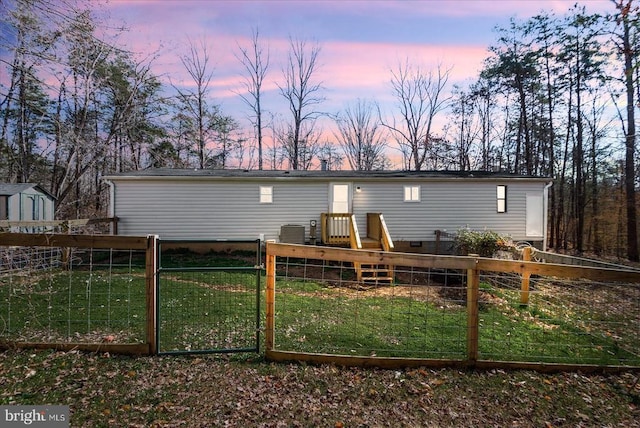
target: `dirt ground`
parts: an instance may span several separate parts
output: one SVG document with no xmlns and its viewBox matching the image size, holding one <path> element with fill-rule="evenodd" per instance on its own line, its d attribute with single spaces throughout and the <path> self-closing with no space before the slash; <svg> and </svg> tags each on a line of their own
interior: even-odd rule
<svg viewBox="0 0 640 428">
<path fill-rule="evenodd" d="M 293 364 L 271 364 L 257 357 L 184 356 L 134 358 L 76 352 L 28 351 L 11 350 L 0 353 L 0 404 L 58 404 L 71 406 L 71 427 L 432 427 L 640 427 L 640 386 L 637 373 L 631 372 L 614 375 L 573 373 L 545 374 L 528 371 L 474 371 L 443 369 L 379 370 Z"/>
</svg>

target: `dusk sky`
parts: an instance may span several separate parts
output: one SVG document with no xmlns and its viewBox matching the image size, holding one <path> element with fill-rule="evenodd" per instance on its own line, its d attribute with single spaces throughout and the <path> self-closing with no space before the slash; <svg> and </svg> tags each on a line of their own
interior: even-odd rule
<svg viewBox="0 0 640 428">
<path fill-rule="evenodd" d="M 326 88 L 323 110 L 332 113 L 344 108 L 345 104 L 358 98 L 377 101 L 391 109 L 390 71 L 406 60 L 425 69 L 435 69 L 439 63 L 452 70 L 450 84 L 470 82 L 477 76 L 488 47 L 496 40 L 495 26 L 507 26 L 511 17 L 526 19 L 544 10 L 564 14 L 576 0 L 533 0 L 368 1 L 249 1 L 111 0 L 106 7 L 114 22 L 124 22 L 130 30 L 119 41 L 139 54 L 158 52 L 159 56 L 154 62 L 153 71 L 171 79 L 174 84 L 180 84 L 185 75 L 179 60 L 190 40 L 198 42 L 206 38 L 213 61 L 216 102 L 222 105 L 224 112 L 240 119 L 246 114 L 246 109 L 233 91 L 239 89 L 242 67 L 234 55 L 238 54 L 238 44 L 248 47 L 252 29 L 259 29 L 261 40 L 270 53 L 270 71 L 265 83 L 265 107 L 272 112 L 284 112 L 285 102 L 278 94 L 276 82 L 281 82 L 290 37 L 318 42 L 321 48 L 320 65 L 315 79 Z M 589 12 L 606 12 L 614 9 L 610 0 L 581 0 Z"/>
</svg>

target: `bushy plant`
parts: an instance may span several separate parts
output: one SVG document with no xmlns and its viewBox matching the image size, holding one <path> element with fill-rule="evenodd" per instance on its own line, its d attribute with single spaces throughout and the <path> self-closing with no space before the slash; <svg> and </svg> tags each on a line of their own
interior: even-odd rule
<svg viewBox="0 0 640 428">
<path fill-rule="evenodd" d="M 455 238 L 455 246 L 458 253 L 462 255 L 473 254 L 477 254 L 483 257 L 492 257 L 496 251 L 501 250 L 508 249 L 510 241 L 509 238 L 491 230 L 475 231 L 468 228 L 459 229 Z"/>
</svg>

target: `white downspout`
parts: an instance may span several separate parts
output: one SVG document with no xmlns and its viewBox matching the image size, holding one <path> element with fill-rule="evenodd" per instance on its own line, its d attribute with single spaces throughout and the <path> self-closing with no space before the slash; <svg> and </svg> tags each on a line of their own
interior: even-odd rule
<svg viewBox="0 0 640 428">
<path fill-rule="evenodd" d="M 549 189 L 553 186 L 553 181 L 551 181 L 544 187 L 543 194 L 543 203 L 544 207 L 543 208 L 544 212 L 543 221 L 543 246 L 542 251 L 547 251 L 548 219 L 548 203 Z"/>
<path fill-rule="evenodd" d="M 109 217 L 113 218 L 114 216 L 115 218 L 115 187 L 114 183 L 110 180 L 105 180 L 109 186 Z M 110 233 L 113 234 L 114 232 L 113 223 L 111 223 L 110 228 Z"/>
</svg>

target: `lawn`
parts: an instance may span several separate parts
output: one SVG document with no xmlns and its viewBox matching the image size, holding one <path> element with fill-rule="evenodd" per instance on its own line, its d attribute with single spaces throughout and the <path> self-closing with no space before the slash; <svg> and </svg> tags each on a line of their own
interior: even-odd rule
<svg viewBox="0 0 640 428">
<path fill-rule="evenodd" d="M 70 405 L 72 427 L 208 427 L 213 426 L 250 427 L 507 426 L 532 427 L 591 426 L 640 427 L 640 386 L 637 369 L 614 375 L 569 373 L 547 374 L 528 371 L 432 369 L 382 370 L 265 362 L 261 353 L 128 357 L 98 353 L 39 351 L 10 349 L 0 353 L 0 404 L 49 404 Z M 323 281 L 280 276 L 276 284 L 276 345 L 278 349 L 353 355 L 410 356 L 459 360 L 466 356 L 466 292 L 461 281 L 423 281 L 423 277 L 390 286 L 364 287 L 350 283 L 350 274 L 341 271 L 335 280 Z M 637 348 L 638 289 L 599 286 L 583 288 L 541 281 L 533 283 L 531 304 L 519 306 L 517 289 L 496 282 L 482 281 L 480 297 L 480 357 L 499 360 L 640 365 L 637 355 L 627 350 Z M 134 265 L 44 272 L 40 275 L 3 277 L 0 284 L 0 312 L 3 322 L 2 338 L 84 340 L 101 340 L 105 334 L 115 335 L 115 340 L 138 340 L 144 323 L 143 267 Z M 257 317 L 264 323 L 264 276 L 260 293 L 255 293 L 256 274 L 240 269 L 247 265 L 234 259 L 205 266 L 183 254 L 164 264 L 159 302 L 161 349 L 178 351 L 253 347 Z M 622 293 L 624 298 L 618 302 L 611 293 Z M 261 312 L 254 310 L 259 296 Z M 171 269 L 178 266 L 188 267 L 185 271 Z"/>
<path fill-rule="evenodd" d="M 95 267 L 90 270 L 81 269 L 66 271 L 57 269 L 26 275 L 0 276 L 0 317 L 3 325 L 2 336 L 7 339 L 26 341 L 61 342 L 73 341 L 78 342 L 101 342 L 106 336 L 119 343 L 140 343 L 144 341 L 145 311 L 145 281 L 143 269 L 129 269 L 102 267 Z"/>
<path fill-rule="evenodd" d="M 361 356 L 398 357 L 464 360 L 467 354 L 467 314 L 465 285 L 462 281 L 437 278 L 424 281 L 412 273 L 412 281 L 388 286 L 360 286 L 349 279 L 349 271 L 340 266 L 340 282 L 280 276 L 276 283 L 276 348 L 281 350 Z M 637 295 L 624 295 L 625 301 L 635 302 L 622 313 L 618 304 L 605 306 L 600 314 L 597 305 L 575 299 L 588 293 L 536 282 L 529 306 L 518 305 L 519 291 L 489 280 L 481 284 L 479 315 L 479 359 L 553 363 L 640 366 L 638 347 Z M 0 280 L 0 314 L 4 326 L 3 339 L 100 342 L 106 337 L 117 343 L 137 343 L 144 340 L 145 312 L 144 271 L 139 263 L 129 263 L 125 267 L 115 263 L 97 264 L 72 270 L 52 269 L 33 275 L 3 276 Z M 161 261 L 159 304 L 159 350 L 165 352 L 252 350 L 260 346 L 258 331 L 264 324 L 264 277 L 257 276 L 251 254 L 201 256 L 176 252 Z M 609 302 L 614 294 L 608 291 L 600 300 Z M 261 292 L 257 291 L 258 280 L 262 283 Z"/>
<path fill-rule="evenodd" d="M 364 356 L 368 355 L 463 360 L 466 356 L 467 311 L 464 284 L 452 284 L 444 287 L 437 283 L 413 286 L 399 285 L 388 287 L 352 288 L 308 281 L 283 280 L 276 283 L 276 345 L 280 350 Z M 623 337 L 605 334 L 591 318 L 566 318 L 566 305 L 551 305 L 547 298 L 534 293 L 530 306 L 519 306 L 519 294 L 510 290 L 498 289 L 488 283 L 482 283 L 479 316 L 479 359 L 491 360 L 581 364 L 621 365 L 640 365 L 637 343 L 626 342 Z M 631 325 L 623 334 L 632 335 L 638 331 L 637 325 Z M 609 322 L 605 325 L 609 329 L 618 323 Z M 543 307 L 546 313 L 539 313 Z"/>
</svg>

